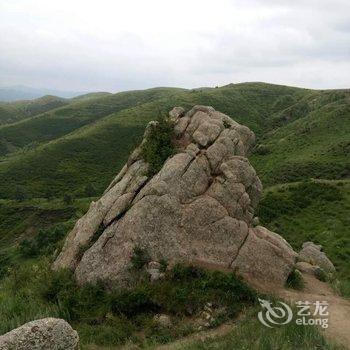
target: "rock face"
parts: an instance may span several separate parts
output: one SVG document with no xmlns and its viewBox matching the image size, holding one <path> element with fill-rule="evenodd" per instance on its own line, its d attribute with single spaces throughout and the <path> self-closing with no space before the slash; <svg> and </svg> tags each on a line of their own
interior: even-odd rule
<svg viewBox="0 0 350 350">
<path fill-rule="evenodd" d="M 294 265 L 296 254 L 287 242 L 278 235 L 260 226 L 253 227 L 254 211 L 259 201 L 262 185 L 255 171 L 246 157 L 255 141 L 255 136 L 249 128 L 239 124 L 226 115 L 206 106 L 196 106 L 186 113 L 182 107 L 176 107 L 169 114 L 175 125 L 174 130 L 177 153 L 166 161 L 160 171 L 152 177 L 147 176 L 148 165 L 141 157 L 140 146 L 132 153 L 127 163 L 102 196 L 77 223 L 68 236 L 62 251 L 53 265 L 55 269 L 72 268 L 79 283 L 101 280 L 127 286 L 131 277 L 130 262 L 135 246 L 146 250 L 153 262 L 165 259 L 170 263 L 183 262 L 203 265 L 213 268 L 234 270 L 245 278 L 259 282 L 283 284 Z M 96 232 L 104 231 L 92 245 L 92 239 Z M 145 132 L 144 140 L 147 139 L 148 131 L 155 123 L 151 122 Z M 88 247 L 81 257 L 84 247 Z"/>
<path fill-rule="evenodd" d="M 335 268 L 333 264 L 328 258 L 325 253 L 321 251 L 322 247 L 322 246 L 314 244 L 313 242 L 306 242 L 302 244 L 302 249 L 299 253 L 298 258 L 299 261 L 309 263 L 309 264 L 318 266 L 328 273 L 333 273 L 335 272 Z"/>
<path fill-rule="evenodd" d="M 37 320 L 27 323 L 1 336 L 0 337 L 0 350 L 60 350 L 78 350 L 79 338 L 77 332 L 73 330 L 67 322 L 61 319 L 49 318 L 44 318 L 46 319 Z"/>
</svg>

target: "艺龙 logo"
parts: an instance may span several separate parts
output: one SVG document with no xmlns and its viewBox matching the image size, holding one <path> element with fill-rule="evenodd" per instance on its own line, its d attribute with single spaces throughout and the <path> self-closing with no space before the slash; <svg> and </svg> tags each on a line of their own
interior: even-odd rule
<svg viewBox="0 0 350 350">
<path fill-rule="evenodd" d="M 329 305 L 327 301 L 316 301 L 312 302 L 308 301 L 296 301 L 295 305 L 298 310 L 296 312 L 294 321 L 296 325 L 318 325 L 324 328 L 328 328 L 328 319 L 329 313 L 327 309 Z M 271 301 L 258 298 L 262 309 L 258 314 L 259 321 L 264 325 L 271 328 L 276 325 L 285 325 L 292 321 L 293 317 L 293 312 L 290 306 L 280 301 L 278 302 L 278 306 L 273 306 Z"/>
<path fill-rule="evenodd" d="M 293 313 L 291 308 L 286 304 L 280 301 L 280 306 L 272 306 L 272 303 L 270 301 L 261 299 L 259 297 L 259 301 L 263 309 L 263 310 L 258 313 L 258 317 L 261 323 L 270 328 L 273 328 L 274 325 L 281 325 L 289 323 L 293 317 Z"/>
</svg>

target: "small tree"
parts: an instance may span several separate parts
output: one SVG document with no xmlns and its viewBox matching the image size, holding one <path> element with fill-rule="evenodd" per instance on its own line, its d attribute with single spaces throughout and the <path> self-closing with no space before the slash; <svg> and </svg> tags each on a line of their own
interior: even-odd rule
<svg viewBox="0 0 350 350">
<path fill-rule="evenodd" d="M 84 191 L 86 197 L 92 197 L 96 195 L 96 190 L 94 186 L 90 183 L 86 185 Z"/>
<path fill-rule="evenodd" d="M 54 196 L 54 193 L 53 192 L 49 187 L 46 191 L 45 196 L 47 200 L 51 200 Z"/>
<path fill-rule="evenodd" d="M 23 201 L 27 199 L 28 197 L 27 192 L 25 188 L 21 186 L 17 186 L 14 191 L 14 192 L 13 196 L 16 201 Z"/>
<path fill-rule="evenodd" d="M 174 133 L 174 126 L 172 121 L 168 118 L 160 115 L 157 119 L 157 123 L 150 129 L 146 140 L 142 147 L 141 154 L 144 160 L 149 164 L 150 168 L 150 175 L 157 173 L 162 167 L 167 158 L 171 156 L 175 153 L 175 148 L 173 144 Z"/>
<path fill-rule="evenodd" d="M 69 194 L 65 194 L 63 198 L 63 202 L 67 205 L 71 205 L 73 202 L 73 197 Z"/>
</svg>

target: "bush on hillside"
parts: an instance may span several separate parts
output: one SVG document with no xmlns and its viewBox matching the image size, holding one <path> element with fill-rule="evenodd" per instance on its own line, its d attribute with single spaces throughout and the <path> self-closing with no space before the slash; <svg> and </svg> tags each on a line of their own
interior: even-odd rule
<svg viewBox="0 0 350 350">
<path fill-rule="evenodd" d="M 20 242 L 18 248 L 20 253 L 23 257 L 28 258 L 36 257 L 41 255 L 45 255 L 52 254 L 57 247 L 57 243 L 64 237 L 66 233 L 66 228 L 62 225 L 58 225 L 54 227 L 47 229 L 41 229 L 35 237 L 29 239 L 25 239 Z"/>
<path fill-rule="evenodd" d="M 4 277 L 7 273 L 8 271 L 8 269 L 11 265 L 11 259 L 10 255 L 5 252 L 0 252 L 0 279 Z"/>
<path fill-rule="evenodd" d="M 286 282 L 286 286 L 297 290 L 302 290 L 305 286 L 304 280 L 302 275 L 300 271 L 296 269 L 293 269 L 291 273 L 289 275 Z"/>
<path fill-rule="evenodd" d="M 69 194 L 65 194 L 63 198 L 63 202 L 68 205 L 74 204 L 73 203 L 73 197 Z"/>
<path fill-rule="evenodd" d="M 151 259 L 149 255 L 146 250 L 145 250 L 140 247 L 135 247 L 133 251 L 133 254 L 131 258 L 131 263 L 134 269 L 140 270 L 147 264 L 151 261 Z"/>
<path fill-rule="evenodd" d="M 158 172 L 162 167 L 167 158 L 171 156 L 175 153 L 175 149 L 173 144 L 173 140 L 174 136 L 173 133 L 174 127 L 173 122 L 171 122 L 169 118 L 161 116 L 157 119 L 157 123 L 150 128 L 148 136 L 141 149 L 141 154 L 144 160 L 149 164 L 150 168 L 150 174 L 152 175 Z"/>
<path fill-rule="evenodd" d="M 271 151 L 269 146 L 268 145 L 260 144 L 255 148 L 255 153 L 259 155 L 265 155 L 270 153 Z"/>
<path fill-rule="evenodd" d="M 329 276 L 327 274 L 322 268 L 319 267 L 315 270 L 315 274 L 316 278 L 323 282 L 328 282 L 329 280 Z"/>
</svg>

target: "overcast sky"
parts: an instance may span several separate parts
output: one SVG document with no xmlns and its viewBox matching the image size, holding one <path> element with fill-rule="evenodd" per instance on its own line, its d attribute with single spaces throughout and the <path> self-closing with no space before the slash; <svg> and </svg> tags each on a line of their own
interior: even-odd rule
<svg viewBox="0 0 350 350">
<path fill-rule="evenodd" d="M 350 0 L 198 0 L 0 0 L 0 87 L 21 84 L 38 88 L 43 87 L 54 89 L 89 91 L 99 90 L 114 91 L 162 86 L 196 87 L 221 85 L 249 81 L 259 81 L 314 88 L 350 88 Z"/>
</svg>

